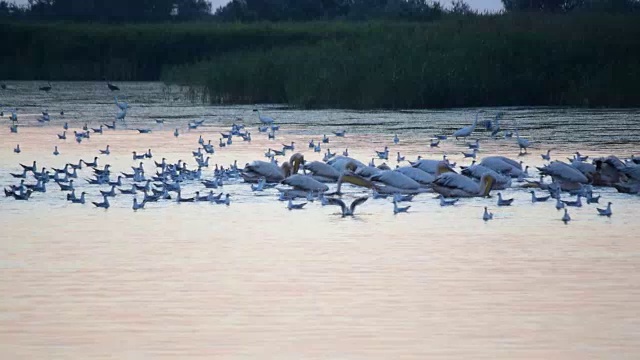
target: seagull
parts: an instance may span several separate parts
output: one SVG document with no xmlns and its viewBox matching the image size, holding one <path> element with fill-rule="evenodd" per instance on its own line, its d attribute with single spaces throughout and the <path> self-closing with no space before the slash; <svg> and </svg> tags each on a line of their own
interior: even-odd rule
<svg viewBox="0 0 640 360">
<path fill-rule="evenodd" d="M 438 140 L 432 139 L 430 142 L 430 147 L 437 147 L 439 146 L 440 140 Z"/>
<path fill-rule="evenodd" d="M 400 152 L 397 152 L 397 161 L 398 163 L 404 161 L 405 159 L 405 157 L 400 155 Z"/>
<path fill-rule="evenodd" d="M 308 203 L 304 202 L 306 203 L 294 204 L 290 198 L 287 206 L 288 210 L 301 209 Z"/>
<path fill-rule="evenodd" d="M 550 197 L 551 196 L 546 196 L 538 197 L 536 196 L 534 191 L 532 189 L 530 192 L 532 196 L 532 203 L 539 202 L 543 202 L 547 201 Z"/>
<path fill-rule="evenodd" d="M 105 149 L 106 150 L 99 150 L 100 154 L 109 155 L 110 153 L 110 147 L 108 144 Z"/>
<path fill-rule="evenodd" d="M 548 149 L 546 154 L 541 154 L 541 157 L 543 160 L 550 161 L 550 153 L 551 149 Z"/>
<path fill-rule="evenodd" d="M 393 139 L 394 144 L 398 144 L 400 140 L 399 139 L 398 135 L 396 133 Z"/>
<path fill-rule="evenodd" d="M 493 213 L 488 212 L 488 210 L 486 206 L 484 207 L 483 220 L 486 221 L 493 219 Z"/>
<path fill-rule="evenodd" d="M 135 211 L 139 209 L 144 209 L 144 207 L 146 203 L 146 201 L 144 200 L 140 203 L 139 204 L 136 197 L 134 197 L 133 200 L 133 204 L 132 209 Z"/>
<path fill-rule="evenodd" d="M 581 196 L 579 193 L 577 196 L 577 200 L 575 201 L 561 201 L 567 206 L 578 207 L 582 207 Z"/>
<path fill-rule="evenodd" d="M 15 151 L 13 152 L 19 154 L 21 151 L 19 144 L 17 144 L 13 151 Z"/>
<path fill-rule="evenodd" d="M 343 201 L 339 199 L 335 198 L 326 198 L 326 205 L 337 205 L 341 207 L 342 217 L 353 216 L 356 207 L 362 204 L 368 200 L 367 196 L 361 197 L 354 200 L 348 208 Z"/>
<path fill-rule="evenodd" d="M 48 84 L 45 86 L 38 87 L 40 88 L 38 89 L 42 91 L 49 92 L 52 88 L 52 87 L 49 81 Z"/>
<path fill-rule="evenodd" d="M 406 213 L 409 209 L 411 206 L 402 207 L 398 207 L 397 202 L 394 198 L 393 204 L 394 206 L 393 212 L 394 210 L 394 214 L 402 213 Z"/>
<path fill-rule="evenodd" d="M 556 205 L 555 206 L 557 210 L 561 210 L 561 209 L 565 208 L 565 204 L 560 200 L 560 197 L 557 197 Z"/>
<path fill-rule="evenodd" d="M 64 132 L 61 134 L 57 134 L 58 138 L 58 139 L 65 140 L 66 138 L 66 131 L 62 131 Z"/>
<path fill-rule="evenodd" d="M 107 82 L 108 89 L 111 91 L 118 91 L 120 90 L 118 86 L 114 85 L 109 82 Z"/>
<path fill-rule="evenodd" d="M 176 137 L 176 139 L 179 135 L 179 131 L 177 127 L 174 132 L 174 137 Z"/>
<path fill-rule="evenodd" d="M 456 204 L 459 200 L 460 199 L 451 199 L 449 200 L 445 199 L 443 195 L 441 193 L 438 198 L 440 199 L 440 206 L 451 206 Z"/>
<path fill-rule="evenodd" d="M 513 198 L 509 199 L 503 199 L 501 194 L 502 193 L 498 192 L 498 198 L 497 205 L 500 206 L 510 206 L 514 200 Z"/>
<path fill-rule="evenodd" d="M 92 202 L 94 206 L 98 207 L 99 208 L 103 208 L 108 209 L 110 206 L 108 199 L 106 195 L 103 195 L 103 202 L 99 203 L 97 202 Z"/>
<path fill-rule="evenodd" d="M 329 143 L 329 138 L 325 135 L 327 134 L 323 135 L 322 143 Z"/>
<path fill-rule="evenodd" d="M 335 131 L 333 132 L 335 136 L 340 137 L 344 137 L 346 132 L 346 130 L 341 130 L 343 131 Z"/>
<path fill-rule="evenodd" d="M 344 150 L 342 154 L 344 155 L 342 156 L 349 157 L 349 155 L 348 148 Z"/>
<path fill-rule="evenodd" d="M 516 138 L 517 142 L 520 149 L 520 153 L 522 154 L 522 150 L 524 149 L 524 153 L 527 153 L 527 148 L 530 147 L 530 141 L 526 139 L 520 137 L 519 134 L 518 130 L 517 129 L 515 130 Z"/>
<path fill-rule="evenodd" d="M 54 148 L 53 155 L 56 156 L 60 154 L 58 150 L 58 148 L 56 145 Z"/>
<path fill-rule="evenodd" d="M 561 220 L 566 224 L 571 220 L 571 217 L 570 217 L 567 209 L 565 207 L 564 212 L 564 214 Z"/>
<path fill-rule="evenodd" d="M 597 209 L 599 215 L 604 216 L 610 217 L 612 214 L 611 207 L 612 203 L 608 201 L 607 208 L 604 209 L 598 208 Z"/>
</svg>

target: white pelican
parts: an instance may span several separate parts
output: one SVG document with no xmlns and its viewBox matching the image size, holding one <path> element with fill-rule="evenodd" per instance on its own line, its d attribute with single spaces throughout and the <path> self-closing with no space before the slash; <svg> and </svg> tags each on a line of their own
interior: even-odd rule
<svg viewBox="0 0 640 360">
<path fill-rule="evenodd" d="M 388 188 L 390 187 L 396 189 L 400 190 L 400 192 L 409 191 L 418 191 L 421 189 L 421 185 L 417 182 L 409 177 L 405 175 L 400 172 L 389 170 L 384 170 L 370 177 L 369 176 L 369 180 L 382 183 Z M 386 189 L 390 191 L 392 189 Z"/>
<path fill-rule="evenodd" d="M 261 115 L 259 110 L 257 109 L 252 110 L 258 113 L 259 120 L 262 121 L 260 122 L 266 125 L 270 125 L 273 124 L 275 120 L 273 118 L 266 116 Z"/>
<path fill-rule="evenodd" d="M 334 167 L 326 163 L 318 161 L 312 161 L 314 162 L 305 163 L 303 166 L 303 170 L 311 172 L 313 178 L 319 181 L 324 182 L 333 182 L 337 181 L 341 173 Z"/>
<path fill-rule="evenodd" d="M 431 185 L 434 191 L 446 197 L 483 197 L 488 196 L 496 179 L 490 174 L 483 174 L 479 183 L 463 175 L 452 172 L 450 168 L 445 162 L 442 161 L 438 169 L 438 175 Z"/>
<path fill-rule="evenodd" d="M 492 188 L 494 190 L 501 190 L 506 189 L 510 187 L 512 183 L 511 177 L 503 175 L 495 171 L 490 168 L 483 165 L 471 165 L 460 172 L 464 175 L 469 176 L 479 181 L 484 174 L 491 174 L 495 178 L 495 182 Z"/>
<path fill-rule="evenodd" d="M 403 167 L 399 167 L 393 171 L 399 172 L 408 177 L 412 179 L 422 185 L 430 185 L 435 178 L 435 176 L 418 168 L 415 168 L 411 166 L 407 166 Z"/>
<path fill-rule="evenodd" d="M 510 176 L 513 178 L 517 178 L 523 175 L 522 165 L 516 161 L 503 156 L 490 156 L 482 159 L 483 160 L 478 164 L 489 168 L 500 174 L 505 174 Z"/>
<path fill-rule="evenodd" d="M 355 208 L 368 200 L 367 196 L 361 197 L 354 200 L 348 208 L 343 201 L 339 199 L 335 198 L 323 198 L 323 200 L 326 199 L 326 205 L 337 205 L 341 207 L 342 217 L 350 216 L 354 215 Z M 323 205 L 325 204 L 323 201 Z"/>
<path fill-rule="evenodd" d="M 483 112 L 483 110 L 481 110 L 476 113 L 475 119 L 472 125 L 464 127 L 458 130 L 453 133 L 453 135 L 457 141 L 459 137 L 463 137 L 465 138 L 471 135 L 473 131 L 474 131 L 478 121 L 478 117 L 481 112 Z"/>
<path fill-rule="evenodd" d="M 291 186 L 295 189 L 304 191 L 321 192 L 325 192 L 329 189 L 327 185 L 314 179 L 313 177 L 305 175 L 294 174 L 282 180 L 281 183 L 287 185 Z"/>
<path fill-rule="evenodd" d="M 289 162 L 284 161 L 280 168 L 274 163 L 259 161 L 255 161 L 245 166 L 241 175 L 246 182 L 257 182 L 262 177 L 264 177 L 268 183 L 275 183 L 280 182 L 292 174 L 296 174 L 300 166 L 300 164 L 304 162 L 304 158 L 301 154 L 297 153 L 291 156 Z"/>
<path fill-rule="evenodd" d="M 602 216 L 605 216 L 610 217 L 612 214 L 611 207 L 612 203 L 610 202 L 608 202 L 607 207 L 606 209 L 597 208 L 598 214 Z"/>
<path fill-rule="evenodd" d="M 538 167 L 538 169 L 542 175 L 550 175 L 556 183 L 557 181 L 563 190 L 574 190 L 580 188 L 581 184 L 589 183 L 587 177 L 577 169 L 565 163 L 558 161 L 554 161 L 543 167 Z"/>
</svg>

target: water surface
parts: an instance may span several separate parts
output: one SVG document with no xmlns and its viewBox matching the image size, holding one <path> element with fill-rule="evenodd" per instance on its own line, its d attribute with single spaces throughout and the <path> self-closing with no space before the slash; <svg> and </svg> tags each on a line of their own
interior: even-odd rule
<svg viewBox="0 0 640 360">
<path fill-rule="evenodd" d="M 594 204 L 571 210 L 573 221 L 565 226 L 552 203 L 531 204 L 528 191 L 515 188 L 502 193 L 516 199 L 513 207 L 497 209 L 494 199 L 462 199 L 457 206 L 441 208 L 432 193 L 417 196 L 408 214 L 393 215 L 389 200 L 370 200 L 357 209 L 356 218 L 340 218 L 338 208 L 309 203 L 303 211 L 288 211 L 273 190 L 254 195 L 246 184 L 230 181 L 222 191 L 232 194 L 231 207 L 207 204 L 150 203 L 144 211 L 132 212 L 130 195 L 117 195 L 108 211 L 66 202 L 55 184 L 49 182 L 47 194 L 35 194 L 28 203 L 0 197 L 0 357 L 10 359 L 144 359 L 148 358 L 303 359 L 418 359 L 431 358 L 520 359 L 637 359 L 640 354 L 640 247 L 638 240 L 639 197 L 600 188 L 601 202 L 613 201 L 614 217 L 597 217 Z M 209 163 L 225 164 L 262 159 L 265 151 L 294 141 L 308 161 L 322 158 L 307 148 L 307 141 L 329 134 L 331 151 L 348 151 L 365 163 L 385 145 L 407 157 L 441 158 L 443 154 L 462 165 L 470 162 L 461 158 L 465 143 L 448 140 L 435 150 L 429 147 L 429 138 L 471 123 L 476 109 L 425 111 L 304 111 L 273 107 L 263 110 L 283 127 L 274 141 L 257 132 L 257 116 L 250 106 L 203 106 L 189 102 L 181 90 L 153 83 L 121 84 L 121 99 L 131 103 L 126 124 L 78 144 L 70 137 L 65 141 L 56 138 L 66 120 L 73 129 L 111 121 L 117 112 L 105 83 L 54 83 L 50 94 L 37 91 L 38 83 L 21 82 L 0 93 L 3 106 L 19 108 L 19 134 L 9 134 L 7 113 L 0 121 L 0 184 L 18 183 L 8 173 L 21 171 L 18 163 L 57 167 L 82 158 L 89 160 L 109 143 L 113 153 L 99 158 L 100 166 L 110 162 L 116 171 L 131 172 L 131 152 L 152 149 L 155 158 L 143 162 L 148 174 L 163 156 L 173 163 L 182 158 L 194 167 L 191 151 L 196 149 L 199 135 L 215 144 L 233 122 L 244 122 L 253 134 L 251 145 L 236 139 L 231 147 L 216 150 Z M 561 160 L 578 150 L 583 154 L 628 156 L 640 150 L 640 111 L 539 108 L 486 109 L 482 119 L 490 119 L 498 110 L 507 112 L 502 126 L 513 129 L 517 121 L 521 133 L 537 144 L 522 161 L 533 167 L 543 164 L 539 154 L 552 147 L 552 156 Z M 516 157 L 515 139 L 491 140 L 480 130 L 481 156 L 498 154 Z M 79 182 L 77 192 L 88 191 L 88 201 L 98 201 L 100 188 Z M 44 107 L 53 115 L 50 123 L 41 126 L 35 119 Z M 493 209 L 496 219 L 485 224 L 481 219 L 483 206 Z M 198 131 L 186 130 L 188 120 L 207 119 Z M 182 192 L 188 197 L 203 187 L 191 182 Z M 148 126 L 155 131 L 143 136 L 131 129 Z M 331 137 L 331 130 L 347 129 L 346 138 Z M 348 188 L 347 200 L 361 195 L 364 191 Z M 391 142 L 395 132 L 402 139 L 397 146 Z M 20 155 L 11 151 L 18 142 L 23 149 Z M 173 138 L 174 128 L 179 127 L 183 135 Z M 156 117 L 165 119 L 163 126 L 155 123 Z M 52 156 L 54 144 L 62 155 Z"/>
</svg>

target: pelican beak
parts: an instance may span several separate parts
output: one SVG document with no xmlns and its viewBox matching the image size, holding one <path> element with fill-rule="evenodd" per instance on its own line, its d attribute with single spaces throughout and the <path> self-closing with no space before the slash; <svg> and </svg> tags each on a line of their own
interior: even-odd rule
<svg viewBox="0 0 640 360">
<path fill-rule="evenodd" d="M 495 182 L 495 180 L 492 176 L 488 176 L 486 179 L 485 187 L 482 189 L 482 193 L 485 197 L 489 196 L 489 194 Z"/>
</svg>

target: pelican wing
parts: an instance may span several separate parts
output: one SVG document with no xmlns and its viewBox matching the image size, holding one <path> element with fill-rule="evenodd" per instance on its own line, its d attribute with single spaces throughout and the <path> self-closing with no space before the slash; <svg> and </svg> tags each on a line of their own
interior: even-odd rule
<svg viewBox="0 0 640 360">
<path fill-rule="evenodd" d="M 546 166 L 539 169 L 542 174 L 548 175 L 552 177 L 561 181 L 569 182 L 582 183 L 587 183 L 588 181 L 587 177 L 583 173 L 571 166 L 565 163 L 559 161 L 555 161 L 550 164 Z"/>
<path fill-rule="evenodd" d="M 479 165 L 487 167 L 496 172 L 500 174 L 508 174 L 513 177 L 517 177 L 523 174 L 521 166 L 519 163 L 505 157 L 499 156 L 490 156 L 492 157 L 487 157 L 482 160 Z"/>
<path fill-rule="evenodd" d="M 311 172 L 315 176 L 337 180 L 340 176 L 340 172 L 330 165 L 323 162 L 317 161 L 313 161 L 304 165 L 304 169 Z"/>
<path fill-rule="evenodd" d="M 244 172 L 251 175 L 255 175 L 259 177 L 265 177 L 266 181 L 271 183 L 276 182 L 281 182 L 284 178 L 283 170 L 273 163 L 261 161 L 255 161 L 245 166 Z"/>
<path fill-rule="evenodd" d="M 319 192 L 325 192 L 329 189 L 327 185 L 318 181 L 314 179 L 310 176 L 302 175 L 293 175 L 280 182 L 283 184 L 291 186 L 297 189 L 308 191 Z"/>
<path fill-rule="evenodd" d="M 420 184 L 414 180 L 407 176 L 399 172 L 389 170 L 385 170 L 369 178 L 373 181 L 377 181 L 393 187 L 401 189 L 412 190 L 420 188 Z"/>
<path fill-rule="evenodd" d="M 395 169 L 395 171 L 399 172 L 419 183 L 423 185 L 427 185 L 432 183 L 435 178 L 433 175 L 418 168 L 415 168 L 411 166 L 406 166 Z"/>
<path fill-rule="evenodd" d="M 417 168 L 421 170 L 430 174 L 435 175 L 437 172 L 438 167 L 441 161 L 441 160 L 422 159 L 416 162 L 412 163 L 412 167 Z"/>
<path fill-rule="evenodd" d="M 332 158 L 326 163 L 330 165 L 339 172 L 342 172 L 345 168 L 347 164 L 351 162 L 353 163 L 359 168 L 367 167 L 367 165 L 357 160 L 350 157 L 342 156 L 336 156 Z"/>
<path fill-rule="evenodd" d="M 480 188 L 479 184 L 470 178 L 459 174 L 453 173 L 444 173 L 439 176 L 434 180 L 433 184 L 454 190 L 461 190 L 467 193 L 472 194 L 477 194 L 480 192 Z"/>
</svg>

